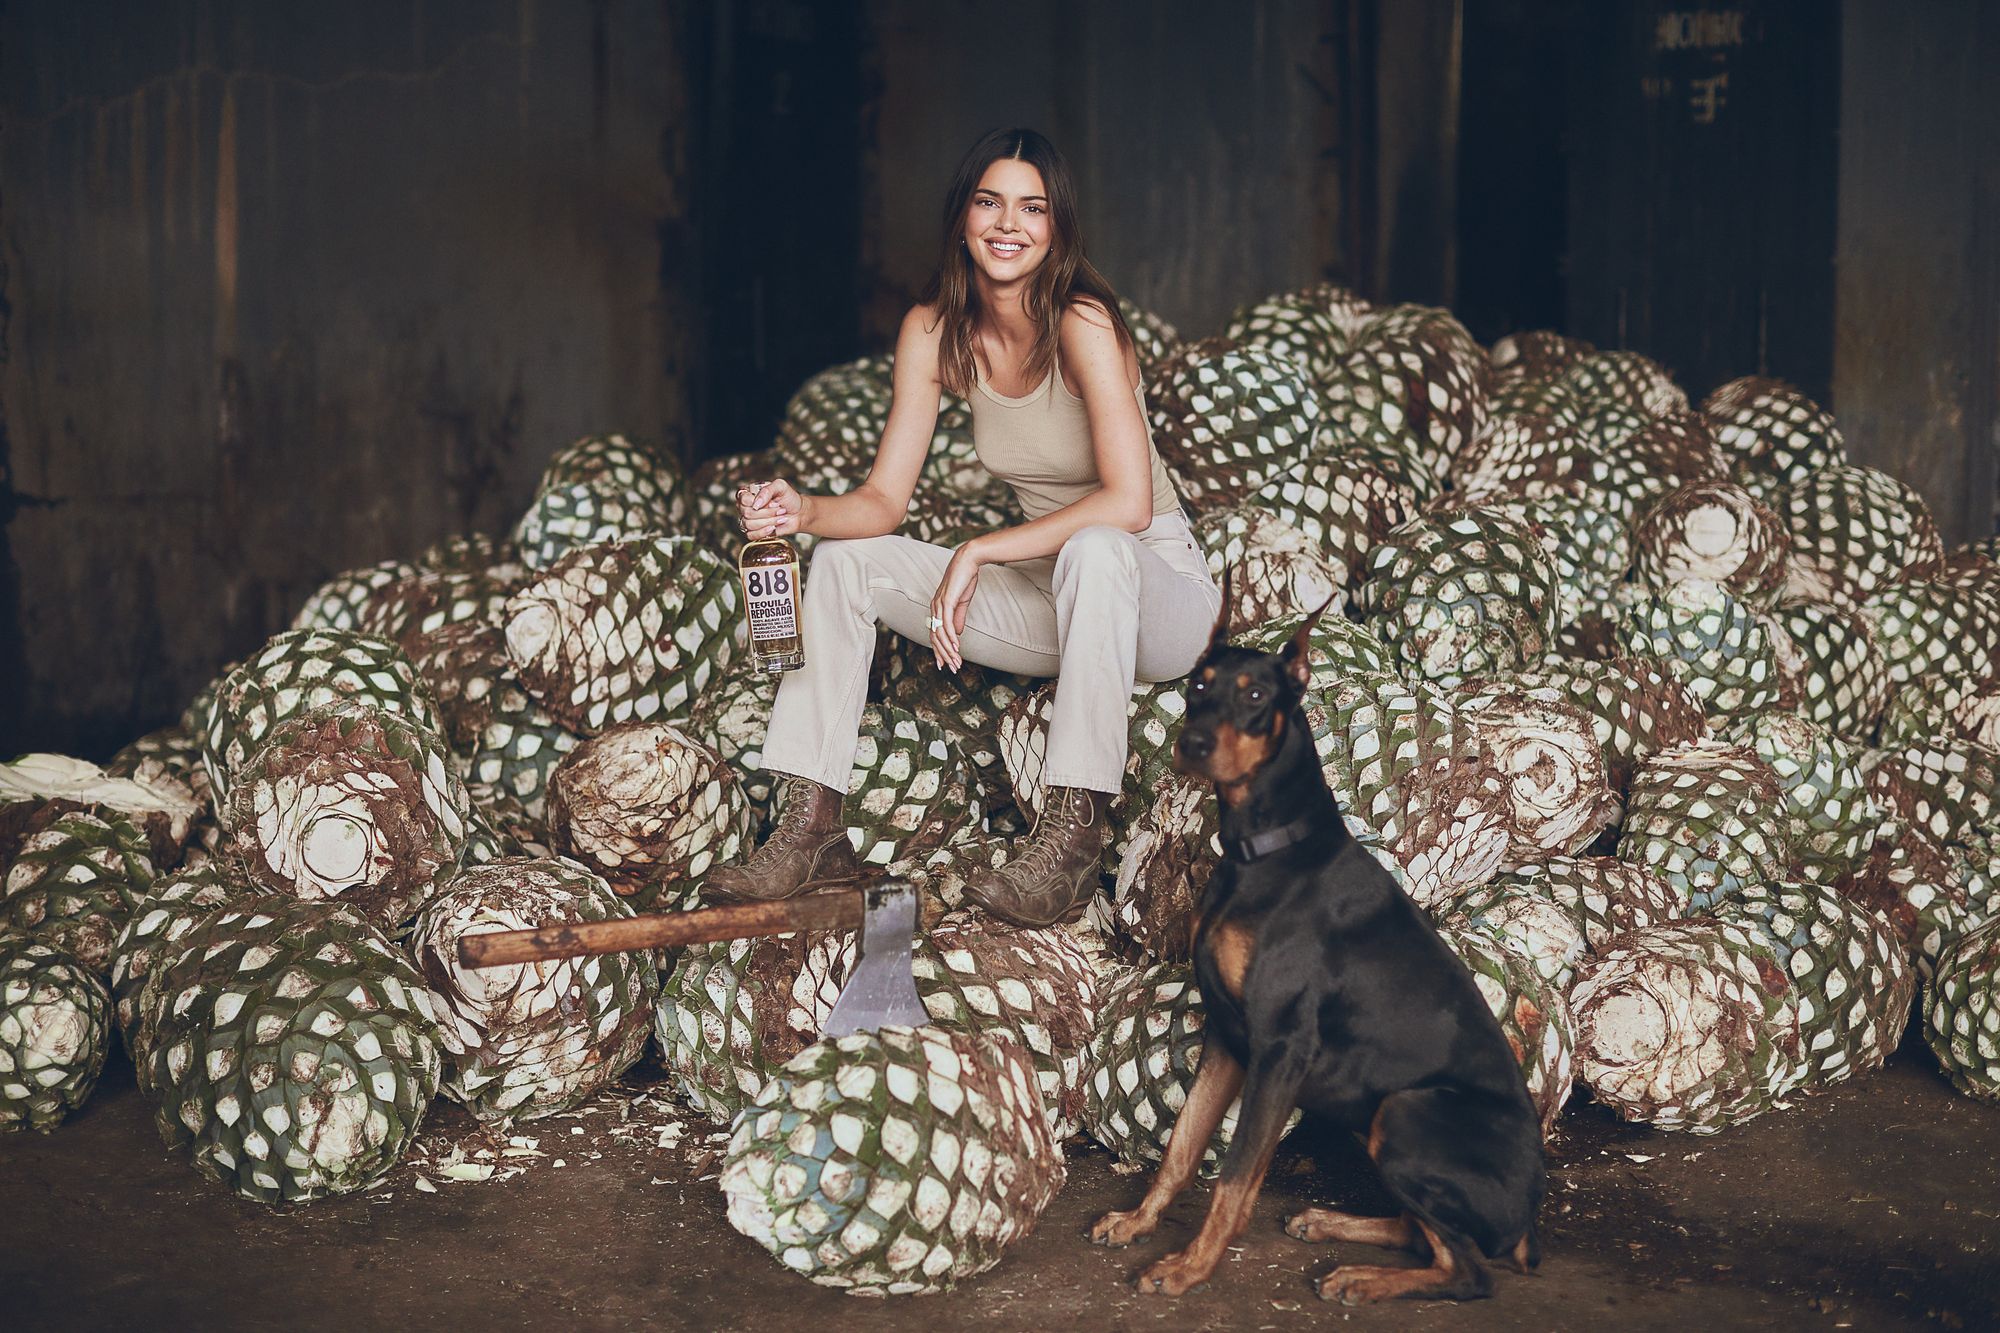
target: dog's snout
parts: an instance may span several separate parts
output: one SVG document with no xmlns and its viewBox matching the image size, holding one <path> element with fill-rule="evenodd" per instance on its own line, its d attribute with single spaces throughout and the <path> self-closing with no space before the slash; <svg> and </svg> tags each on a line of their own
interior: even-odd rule
<svg viewBox="0 0 2000 1333">
<path fill-rule="evenodd" d="M 1194 762 L 1204 760 L 1212 754 L 1215 748 L 1215 738 L 1211 732 L 1183 730 L 1178 742 L 1179 748 L 1183 755 Z"/>
</svg>

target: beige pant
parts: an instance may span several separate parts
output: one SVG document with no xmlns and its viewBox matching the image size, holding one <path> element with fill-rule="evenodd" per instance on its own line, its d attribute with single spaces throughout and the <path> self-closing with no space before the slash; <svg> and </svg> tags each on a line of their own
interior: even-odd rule
<svg viewBox="0 0 2000 1333">
<path fill-rule="evenodd" d="M 1058 678 L 1043 781 L 1116 793 L 1121 787 L 1128 747 L 1128 701 L 1136 680 L 1155 682 L 1183 677 L 1200 657 L 1218 613 L 1221 596 L 1183 514 L 1160 515 L 1139 534 L 1102 524 L 1075 532 L 1054 557 L 981 567 L 960 641 L 963 659 L 1005 671 Z M 805 665 L 781 678 L 762 751 L 764 769 L 803 777 L 846 791 L 879 623 L 928 647 L 930 604 L 953 550 L 901 534 L 851 540 L 821 539 L 811 553 L 802 602 Z"/>
</svg>

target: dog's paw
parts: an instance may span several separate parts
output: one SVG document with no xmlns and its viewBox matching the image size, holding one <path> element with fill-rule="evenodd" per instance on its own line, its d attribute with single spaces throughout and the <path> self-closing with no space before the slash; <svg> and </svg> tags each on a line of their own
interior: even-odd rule
<svg viewBox="0 0 2000 1333">
<path fill-rule="evenodd" d="M 1292 1238 L 1311 1243 L 1321 1243 L 1338 1238 L 1330 1219 L 1340 1216 L 1325 1209 L 1311 1208 L 1293 1215 L 1284 1224 L 1284 1232 Z"/>
<path fill-rule="evenodd" d="M 1212 1271 L 1212 1265 L 1203 1265 L 1182 1252 L 1159 1260 L 1141 1273 L 1136 1282 L 1137 1290 L 1142 1294 L 1160 1294 L 1179 1296 L 1207 1281 Z"/>
<path fill-rule="evenodd" d="M 1090 1227 L 1088 1235 L 1091 1243 L 1109 1246 L 1122 1246 L 1150 1235 L 1156 1226 L 1155 1220 L 1145 1217 L 1139 1209 L 1127 1212 L 1109 1212 Z"/>
<path fill-rule="evenodd" d="M 1335 1269 L 1318 1280 L 1316 1285 L 1318 1294 L 1322 1300 L 1353 1306 L 1375 1303 L 1398 1295 L 1409 1286 L 1407 1271 L 1371 1266 L 1347 1265 Z"/>
</svg>

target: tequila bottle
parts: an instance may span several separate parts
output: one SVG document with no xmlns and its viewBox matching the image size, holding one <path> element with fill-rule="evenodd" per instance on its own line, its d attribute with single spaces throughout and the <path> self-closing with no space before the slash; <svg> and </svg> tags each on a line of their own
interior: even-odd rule
<svg viewBox="0 0 2000 1333">
<path fill-rule="evenodd" d="M 770 536 L 745 543 L 739 555 L 739 572 L 743 582 L 753 669 L 775 673 L 801 668 L 804 661 L 799 609 L 800 567 L 797 551 L 787 538 Z"/>
</svg>

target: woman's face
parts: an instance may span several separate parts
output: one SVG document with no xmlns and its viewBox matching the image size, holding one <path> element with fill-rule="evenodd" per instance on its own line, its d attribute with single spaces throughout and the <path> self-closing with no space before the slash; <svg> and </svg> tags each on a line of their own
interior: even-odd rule
<svg viewBox="0 0 2000 1333">
<path fill-rule="evenodd" d="M 964 224 L 965 245 L 977 269 L 995 283 L 1017 282 L 1031 275 L 1046 260 L 1053 231 L 1044 181 L 1038 169 L 1019 159 L 999 158 L 986 168 L 968 206 Z"/>
</svg>

